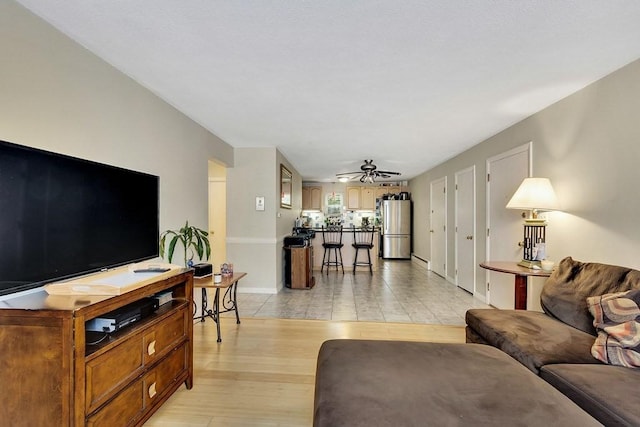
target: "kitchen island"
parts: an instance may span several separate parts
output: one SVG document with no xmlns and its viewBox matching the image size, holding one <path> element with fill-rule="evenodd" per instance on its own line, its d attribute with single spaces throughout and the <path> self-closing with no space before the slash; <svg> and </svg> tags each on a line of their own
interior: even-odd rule
<svg viewBox="0 0 640 427">
<path fill-rule="evenodd" d="M 342 241 L 344 246 L 341 251 L 345 271 L 352 271 L 355 254 L 356 251 L 352 244 L 354 240 L 354 229 L 357 234 L 362 232 L 360 228 L 353 228 L 343 228 L 343 236 Z M 313 270 L 321 270 L 324 251 L 322 234 L 322 230 L 318 228 L 314 228 L 315 233 L 315 238 L 310 240 L 313 247 Z M 375 228 L 373 243 L 373 247 L 370 251 L 373 272 L 377 270 L 378 262 L 379 229 Z M 364 250 L 360 250 L 358 257 L 358 262 L 367 261 L 367 256 Z M 356 271 L 369 272 L 368 268 L 360 266 Z M 332 266 L 330 270 L 335 272 L 335 267 Z M 342 271 L 339 267 L 340 273 Z"/>
</svg>

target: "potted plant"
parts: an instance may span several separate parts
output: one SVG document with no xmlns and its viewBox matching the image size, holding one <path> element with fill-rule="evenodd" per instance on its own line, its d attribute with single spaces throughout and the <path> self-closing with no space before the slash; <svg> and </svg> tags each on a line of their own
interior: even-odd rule
<svg viewBox="0 0 640 427">
<path fill-rule="evenodd" d="M 176 245 L 179 243 L 184 250 L 184 265 L 190 267 L 193 265 L 194 251 L 200 260 L 208 260 L 210 257 L 211 249 L 207 231 L 201 229 L 189 224 L 188 219 L 184 226 L 178 230 L 166 230 L 160 236 L 160 241 L 159 246 L 160 254 L 163 259 L 166 249 L 168 262 L 172 262 Z M 166 245 L 167 240 L 170 242 Z"/>
</svg>

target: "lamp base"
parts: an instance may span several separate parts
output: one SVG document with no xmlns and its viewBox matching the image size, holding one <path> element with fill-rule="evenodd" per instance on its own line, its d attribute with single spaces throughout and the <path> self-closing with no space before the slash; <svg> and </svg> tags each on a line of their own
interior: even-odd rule
<svg viewBox="0 0 640 427">
<path fill-rule="evenodd" d="M 518 265 L 523 267 L 531 269 L 534 265 L 535 266 L 541 267 L 541 261 L 535 260 L 524 260 L 524 259 L 519 262 L 518 261 Z"/>
<path fill-rule="evenodd" d="M 536 226 L 546 226 L 547 224 L 546 219 L 544 218 L 526 218 L 524 219 L 524 223 L 525 225 Z"/>
</svg>

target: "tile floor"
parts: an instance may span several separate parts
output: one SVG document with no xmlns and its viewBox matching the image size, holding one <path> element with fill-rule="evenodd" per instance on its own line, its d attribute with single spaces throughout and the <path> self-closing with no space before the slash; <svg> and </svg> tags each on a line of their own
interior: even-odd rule
<svg viewBox="0 0 640 427">
<path fill-rule="evenodd" d="M 355 275 L 350 272 L 344 274 L 333 270 L 328 273 L 313 272 L 317 283 L 311 290 L 283 289 L 280 293 L 273 295 L 241 293 L 237 294 L 240 317 L 282 318 L 388 322 L 464 325 L 464 314 L 468 308 L 491 308 L 470 294 L 431 272 L 421 263 L 413 261 L 381 261 L 378 271 L 371 275 L 367 270 L 358 271 Z"/>
</svg>

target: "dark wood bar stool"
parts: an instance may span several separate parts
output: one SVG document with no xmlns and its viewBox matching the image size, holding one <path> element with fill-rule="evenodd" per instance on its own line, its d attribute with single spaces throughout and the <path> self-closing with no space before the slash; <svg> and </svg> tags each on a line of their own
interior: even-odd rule
<svg viewBox="0 0 640 427">
<path fill-rule="evenodd" d="M 338 272 L 338 266 L 342 267 L 342 271 L 344 274 L 344 269 L 341 250 L 343 246 L 342 239 L 342 226 L 330 226 L 326 227 L 322 226 L 322 235 L 323 241 L 322 245 L 324 249 L 323 259 L 321 269 L 322 274 L 324 266 L 327 266 L 327 271 L 329 271 L 330 266 L 335 266 Z M 331 261 L 331 256 L 332 250 L 334 255 L 334 261 Z"/>
<path fill-rule="evenodd" d="M 375 229 L 372 227 L 365 227 L 358 229 L 354 228 L 353 233 L 353 241 L 352 245 L 355 249 L 355 252 L 353 266 L 353 274 L 355 274 L 357 266 L 368 266 L 371 274 L 372 274 L 372 264 L 370 251 L 373 247 L 373 242 Z M 367 262 L 364 261 L 358 262 L 358 254 L 360 250 L 365 250 L 367 254 Z"/>
</svg>

